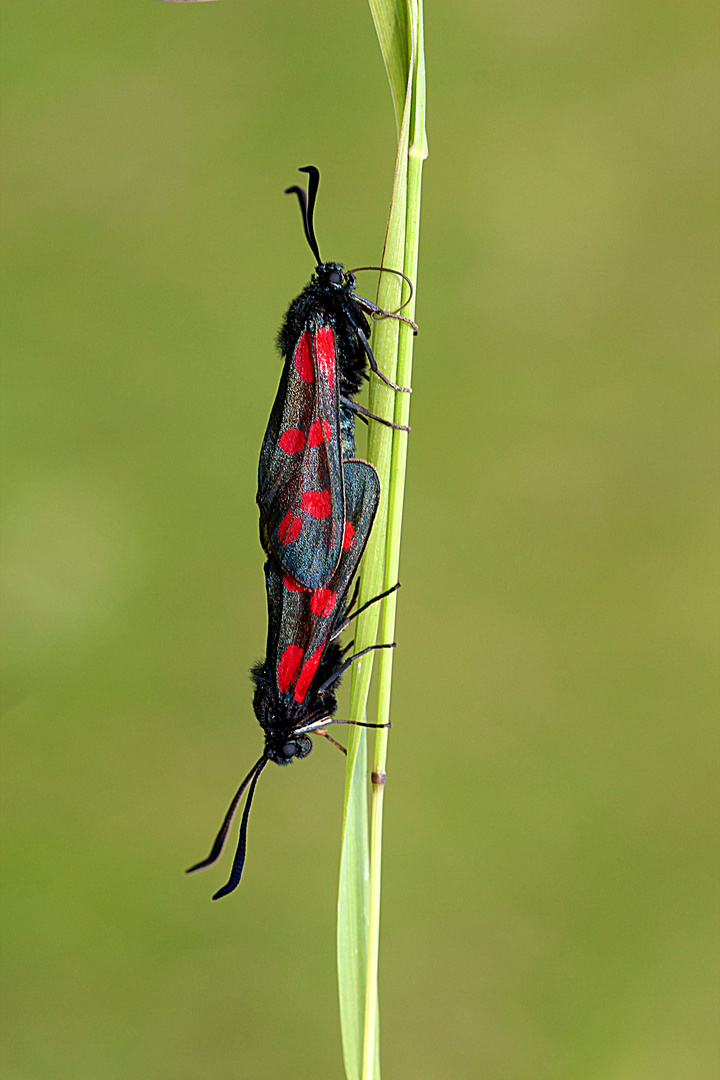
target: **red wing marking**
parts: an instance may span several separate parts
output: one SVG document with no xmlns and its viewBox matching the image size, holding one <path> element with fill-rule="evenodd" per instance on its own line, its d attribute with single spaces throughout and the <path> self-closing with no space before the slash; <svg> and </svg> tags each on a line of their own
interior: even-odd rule
<svg viewBox="0 0 720 1080">
<path fill-rule="evenodd" d="M 330 516 L 331 512 L 331 507 L 330 494 L 328 490 L 321 491 L 309 491 L 302 494 L 302 508 L 315 518 L 326 518 Z"/>
<path fill-rule="evenodd" d="M 313 592 L 310 602 L 311 612 L 318 617 L 328 617 L 334 609 L 337 597 L 337 593 L 325 587 L 321 587 Z"/>
<path fill-rule="evenodd" d="M 290 510 L 284 517 L 278 528 L 278 536 L 284 545 L 288 545 L 296 540 L 302 529 L 302 519 L 294 516 L 294 511 Z"/>
<path fill-rule="evenodd" d="M 294 694 L 294 698 L 299 704 L 303 701 L 307 693 L 320 661 L 325 645 L 326 638 L 312 655 L 304 664 L 297 682 Z"/>
<path fill-rule="evenodd" d="M 264 440 L 260 459 L 258 500 L 265 518 L 267 541 L 284 569 L 310 591 L 328 583 L 340 560 L 344 503 L 344 479 L 338 393 L 340 389 L 333 327 L 317 327 L 312 318 L 291 348 Z"/>
<path fill-rule="evenodd" d="M 294 679 L 303 656 L 303 650 L 295 645 L 288 645 L 284 651 L 278 665 L 277 677 L 278 687 L 281 693 L 285 692 L 290 686 Z"/>
<path fill-rule="evenodd" d="M 315 338 L 317 362 L 320 373 L 327 379 L 331 392 L 334 392 L 335 376 L 335 356 L 334 335 L 331 327 L 327 326 L 319 328 Z"/>
<path fill-rule="evenodd" d="M 309 591 L 306 587 L 299 583 L 288 573 L 284 573 L 284 582 L 285 588 L 289 591 L 297 591 L 304 592 Z"/>
<path fill-rule="evenodd" d="M 296 348 L 294 363 L 295 368 L 301 380 L 305 382 L 310 382 L 314 381 L 314 370 L 309 348 L 310 334 L 307 330 L 301 337 Z"/>
<path fill-rule="evenodd" d="M 308 447 L 313 448 L 319 446 L 324 442 L 329 441 L 332 433 L 330 425 L 326 420 L 318 417 L 310 426 L 308 433 L 308 439 L 307 441 Z"/>
<path fill-rule="evenodd" d="M 281 449 L 286 453 L 290 455 L 300 452 L 305 447 L 305 435 L 300 429 L 294 428 L 288 428 L 280 437 L 278 444 Z M 316 445 L 311 442 L 310 445 Z"/>
<path fill-rule="evenodd" d="M 352 523 L 346 520 L 344 531 L 342 547 L 345 552 L 353 546 L 354 540 L 355 529 Z"/>
</svg>

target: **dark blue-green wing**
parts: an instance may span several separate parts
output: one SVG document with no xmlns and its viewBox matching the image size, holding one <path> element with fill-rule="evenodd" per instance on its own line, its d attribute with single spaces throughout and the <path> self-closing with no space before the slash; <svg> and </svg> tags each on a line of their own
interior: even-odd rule
<svg viewBox="0 0 720 1080">
<path fill-rule="evenodd" d="M 345 512 L 335 342 L 332 326 L 324 326 L 307 330 L 301 336 L 291 357 L 287 358 L 260 455 L 258 498 L 261 514 L 261 529 L 268 554 L 272 553 L 285 571 L 303 586 L 313 589 L 326 585 L 338 565 L 342 546 Z"/>
<path fill-rule="evenodd" d="M 336 628 L 343 619 L 348 591 L 361 559 L 371 532 L 380 496 L 380 485 L 375 468 L 364 462 L 353 460 L 344 462 L 346 515 L 339 565 L 326 586 L 308 590 L 281 568 L 271 556 L 266 566 L 269 628 L 267 661 L 273 673 L 279 695 L 286 695 L 299 706 L 304 703 L 324 654 Z"/>
</svg>

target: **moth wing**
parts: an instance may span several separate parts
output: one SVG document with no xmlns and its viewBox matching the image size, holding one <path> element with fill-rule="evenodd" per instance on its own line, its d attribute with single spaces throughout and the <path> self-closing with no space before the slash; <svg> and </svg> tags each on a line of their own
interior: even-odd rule
<svg viewBox="0 0 720 1080">
<path fill-rule="evenodd" d="M 300 594 L 295 626 L 296 642 L 302 645 L 302 654 L 292 651 L 293 664 L 297 659 L 297 666 L 293 669 L 292 696 L 299 705 L 305 701 L 316 677 L 323 683 L 333 671 L 327 671 L 327 649 L 344 617 L 348 591 L 365 549 L 373 524 L 380 496 L 380 485 L 375 468 L 364 462 L 352 460 L 344 462 L 346 515 L 341 556 L 338 567 L 326 586 Z M 336 661 L 331 661 L 333 669 Z"/>
<path fill-rule="evenodd" d="M 380 498 L 380 482 L 375 468 L 369 463 L 358 460 L 350 460 L 343 463 L 345 487 L 345 521 L 341 557 L 332 581 L 332 588 L 340 600 L 333 624 L 337 625 L 343 617 L 346 597 L 363 555 L 372 530 Z"/>
<path fill-rule="evenodd" d="M 344 617 L 347 594 L 370 535 L 380 496 L 380 485 L 375 468 L 364 462 L 352 460 L 344 463 L 346 500 L 346 517 L 340 561 L 328 584 L 309 590 L 294 579 L 271 557 L 266 565 L 269 618 L 267 660 L 272 671 L 278 693 L 298 710 L 302 709 L 319 668 L 322 682 L 330 675 L 322 666 L 328 645 L 333 639 L 336 628 Z"/>
<path fill-rule="evenodd" d="M 306 588 L 315 589 L 325 584 L 333 574 L 340 558 L 344 524 L 344 486 L 334 334 L 331 327 L 323 326 L 315 330 L 306 330 L 299 339 L 292 356 L 287 358 L 260 455 L 258 499 L 264 542 L 286 572 Z"/>
<path fill-rule="evenodd" d="M 266 662 L 270 668 L 279 697 L 287 694 L 291 697 L 313 628 L 308 620 L 309 612 L 308 598 L 311 592 L 294 579 L 282 568 L 271 554 L 265 566 L 268 607 L 268 633 Z"/>
</svg>

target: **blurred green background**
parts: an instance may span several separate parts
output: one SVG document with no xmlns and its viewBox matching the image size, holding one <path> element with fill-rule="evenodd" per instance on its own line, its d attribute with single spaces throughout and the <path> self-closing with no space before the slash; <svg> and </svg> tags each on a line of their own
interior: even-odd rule
<svg viewBox="0 0 720 1080">
<path fill-rule="evenodd" d="M 718 1075 L 716 810 L 717 264 L 716 13 L 710 2 L 453 2 L 427 5 L 430 156 L 425 174 L 415 373 L 388 784 L 381 964 L 383 1074 L 386 1080 L 710 1080 Z M 3 1080 L 342 1078 L 335 980 L 335 911 L 344 770 L 339 754 L 322 741 L 306 764 L 265 773 L 254 807 L 246 878 L 233 898 L 210 904 L 230 862 L 189 880 L 182 869 L 205 855 L 236 785 L 261 751 L 247 670 L 264 652 L 266 616 L 255 498 L 258 451 L 281 369 L 272 341 L 286 306 L 313 270 L 295 202 L 282 194 L 309 161 L 323 172 L 316 224 L 322 255 L 354 266 L 379 260 L 394 162 L 394 112 L 369 13 L 364 3 L 106 3 L 4 0 L 4 223 L 3 828 L 5 948 Z"/>
</svg>

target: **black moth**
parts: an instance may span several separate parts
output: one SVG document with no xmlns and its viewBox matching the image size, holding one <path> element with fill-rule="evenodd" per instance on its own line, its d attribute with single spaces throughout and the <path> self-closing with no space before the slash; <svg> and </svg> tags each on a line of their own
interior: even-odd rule
<svg viewBox="0 0 720 1080">
<path fill-rule="evenodd" d="M 245 790 L 250 786 L 241 823 L 238 846 L 228 882 L 212 898 L 217 899 L 235 890 L 241 878 L 245 857 L 248 816 L 258 778 L 269 761 L 282 766 L 312 751 L 311 732 L 321 732 L 332 723 L 349 723 L 332 719 L 337 706 L 335 692 L 343 673 L 354 660 L 373 649 L 395 647 L 391 645 L 376 645 L 345 660 L 337 637 L 363 608 L 348 616 L 356 597 L 348 603 L 348 592 L 370 534 L 381 491 L 375 468 L 363 461 L 344 462 L 346 519 L 340 562 L 327 585 L 310 591 L 286 573 L 271 555 L 265 566 L 268 607 L 267 657 L 251 671 L 255 688 L 253 708 L 265 735 L 265 748 L 234 796 L 208 858 L 188 869 L 188 873 L 213 864 L 220 855 L 236 809 Z"/>
<path fill-rule="evenodd" d="M 388 313 L 354 293 L 355 277 L 338 263 L 321 263 L 313 228 L 313 212 L 319 180 L 318 170 L 309 166 L 309 196 L 298 186 L 289 189 L 300 200 L 306 236 L 318 263 L 315 276 L 290 306 L 278 339 L 285 365 L 260 456 L 258 496 L 261 540 L 268 558 L 265 568 L 268 609 L 267 659 L 253 668 L 254 710 L 265 736 L 265 749 L 237 790 L 208 858 L 190 868 L 188 873 L 214 863 L 220 855 L 237 806 L 247 790 L 237 850 L 229 880 L 212 898 L 217 899 L 235 889 L 241 878 L 245 856 L 248 817 L 258 778 L 269 761 L 282 765 L 306 756 L 312 748 L 310 733 L 325 731 L 335 720 L 337 686 L 346 667 L 366 652 L 394 645 L 373 646 L 346 660 L 337 638 L 359 611 L 350 616 L 357 594 L 348 602 L 348 593 L 370 535 L 381 492 L 376 471 L 370 464 L 355 459 L 354 414 L 368 414 L 354 401 L 368 364 L 381 377 L 368 342 L 370 329 L 364 314 L 404 318 L 397 313 Z"/>
<path fill-rule="evenodd" d="M 300 200 L 306 237 L 317 262 L 315 274 L 299 296 L 291 303 L 277 339 L 285 364 L 260 454 L 258 493 L 263 547 L 299 582 L 310 589 L 325 585 L 339 563 L 345 518 L 344 461 L 355 457 L 355 415 L 370 416 L 354 399 L 369 368 L 395 390 L 403 390 L 379 372 L 368 339 L 371 331 L 365 314 L 394 317 L 416 326 L 399 314 L 386 312 L 356 293 L 354 272 L 344 272 L 341 263 L 321 261 L 313 226 L 313 215 L 319 181 L 319 171 L 310 165 L 301 171 L 309 173 L 309 194 L 296 185 L 287 190 Z M 401 426 L 380 420 L 392 427 Z"/>
</svg>

